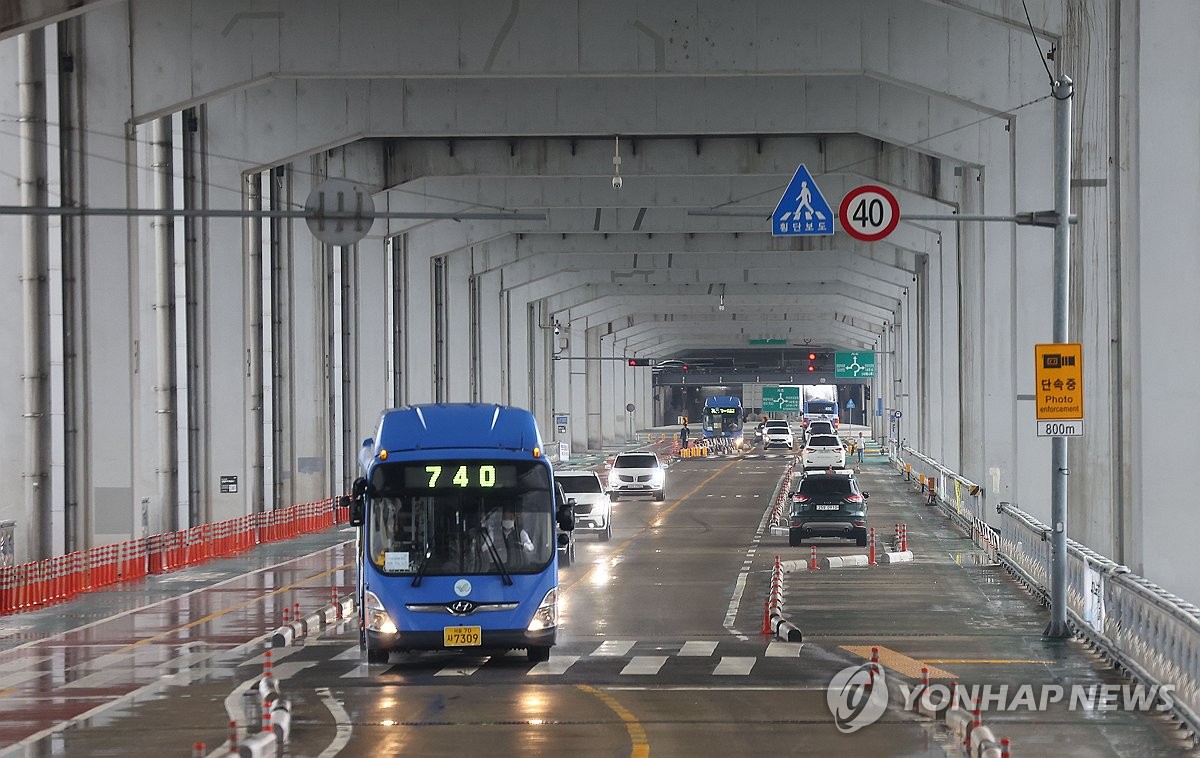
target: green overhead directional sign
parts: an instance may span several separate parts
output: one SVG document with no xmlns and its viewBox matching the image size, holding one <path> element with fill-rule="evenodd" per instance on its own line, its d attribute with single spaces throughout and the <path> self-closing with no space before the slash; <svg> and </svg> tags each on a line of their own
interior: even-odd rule
<svg viewBox="0 0 1200 758">
<path fill-rule="evenodd" d="M 796 385 L 787 386 L 766 385 L 762 386 L 762 410 L 765 414 L 769 412 L 784 413 L 798 413 L 800 409 L 800 387 Z"/>
<path fill-rule="evenodd" d="M 865 352 L 835 352 L 835 379 L 848 378 L 875 378 L 875 352 L 867 351 Z"/>
</svg>

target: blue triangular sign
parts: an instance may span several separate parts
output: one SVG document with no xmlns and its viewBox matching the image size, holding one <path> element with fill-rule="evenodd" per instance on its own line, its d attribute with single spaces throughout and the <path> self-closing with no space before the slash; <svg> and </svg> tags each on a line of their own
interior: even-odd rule
<svg viewBox="0 0 1200 758">
<path fill-rule="evenodd" d="M 810 236 L 833 235 L 835 214 L 823 196 L 805 165 L 800 164 L 782 196 L 772 215 L 772 236 Z"/>
</svg>

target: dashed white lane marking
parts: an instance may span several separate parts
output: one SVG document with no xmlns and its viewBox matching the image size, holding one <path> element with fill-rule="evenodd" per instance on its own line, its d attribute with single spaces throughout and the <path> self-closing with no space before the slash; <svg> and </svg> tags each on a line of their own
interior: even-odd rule
<svg viewBox="0 0 1200 758">
<path fill-rule="evenodd" d="M 678 653 L 679 656 L 696 656 L 707 657 L 712 655 L 718 645 L 717 641 L 686 641 Z"/>
<path fill-rule="evenodd" d="M 668 656 L 634 656 L 620 673 L 623 675 L 656 675 L 665 664 L 668 659 Z"/>
<path fill-rule="evenodd" d="M 635 643 L 634 641 L 618 640 L 610 640 L 602 643 L 590 654 L 593 656 L 623 656 L 631 650 Z"/>
</svg>

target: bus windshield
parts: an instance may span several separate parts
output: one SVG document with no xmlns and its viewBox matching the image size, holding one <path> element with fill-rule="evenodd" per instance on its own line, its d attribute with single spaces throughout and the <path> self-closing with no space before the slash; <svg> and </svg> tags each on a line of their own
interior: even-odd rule
<svg viewBox="0 0 1200 758">
<path fill-rule="evenodd" d="M 740 414 L 740 408 L 735 407 L 721 408 L 707 407 L 704 409 L 703 426 L 704 431 L 725 434 L 733 434 L 741 431 L 742 421 Z"/>
<path fill-rule="evenodd" d="M 531 461 L 427 460 L 416 462 L 383 463 L 372 469 L 370 501 L 365 530 L 366 554 L 379 571 L 387 575 L 415 575 L 428 576 L 474 574 L 535 573 L 544 569 L 554 556 L 555 523 L 548 472 L 544 464 Z"/>
</svg>

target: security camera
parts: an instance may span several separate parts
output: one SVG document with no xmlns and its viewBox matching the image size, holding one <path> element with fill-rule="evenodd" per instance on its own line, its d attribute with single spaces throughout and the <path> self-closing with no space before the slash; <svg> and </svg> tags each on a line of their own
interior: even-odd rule
<svg viewBox="0 0 1200 758">
<path fill-rule="evenodd" d="M 560 326 L 557 324 L 555 324 L 553 331 L 555 335 L 559 335 L 560 333 Z"/>
<path fill-rule="evenodd" d="M 623 185 L 623 181 L 622 177 L 618 175 L 612 178 L 612 186 L 614 190 L 620 190 Z"/>
</svg>

